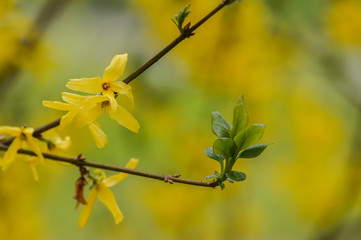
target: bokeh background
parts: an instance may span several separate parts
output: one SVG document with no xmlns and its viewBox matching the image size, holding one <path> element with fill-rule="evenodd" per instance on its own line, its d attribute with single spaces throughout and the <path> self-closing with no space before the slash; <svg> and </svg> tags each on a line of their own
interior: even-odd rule
<svg viewBox="0 0 361 240">
<path fill-rule="evenodd" d="M 230 122 L 233 107 L 239 96 L 244 95 L 251 123 L 263 123 L 267 125 L 262 143 L 274 143 L 258 158 L 238 161 L 235 168 L 248 174 L 247 180 L 237 184 L 227 184 L 225 191 L 177 184 L 169 185 L 158 181 L 131 176 L 112 188 L 126 220 L 116 226 L 110 212 L 98 201 L 86 228 L 80 231 L 77 226 L 79 210 L 74 210 L 74 183 L 78 176 L 77 168 L 48 161 L 38 168 L 41 181 L 35 182 L 27 165 L 20 160 L 7 171 L 0 174 L 0 239 L 283 239 L 361 239 L 361 129 L 360 125 L 361 103 L 361 0 L 288 1 L 284 0 L 245 0 L 227 7 L 202 26 L 193 37 L 183 42 L 151 68 L 131 83 L 135 98 L 134 115 L 142 126 L 138 135 L 128 131 L 105 116 L 99 121 L 110 142 L 104 149 L 97 149 L 87 129 L 69 129 L 58 134 L 65 136 L 71 134 L 73 145 L 68 154 L 73 156 L 81 152 L 91 160 L 124 166 L 132 156 L 141 159 L 137 169 L 167 174 L 181 173 L 184 178 L 201 180 L 218 168 L 218 163 L 206 157 L 202 150 L 211 146 L 215 138 L 210 129 L 210 113 L 218 109 Z M 115 54 L 129 53 L 125 76 L 132 72 L 178 35 L 178 31 L 170 18 L 186 5 L 191 4 L 190 22 L 194 23 L 216 6 L 220 1 L 146 0 L 67 1 L 45 0 L 1 0 L 0 5 L 0 125 L 27 126 L 37 127 L 60 117 L 62 113 L 42 106 L 41 100 L 60 100 L 68 78 L 100 76 Z M 46 136 L 55 135 L 54 130 Z"/>
</svg>

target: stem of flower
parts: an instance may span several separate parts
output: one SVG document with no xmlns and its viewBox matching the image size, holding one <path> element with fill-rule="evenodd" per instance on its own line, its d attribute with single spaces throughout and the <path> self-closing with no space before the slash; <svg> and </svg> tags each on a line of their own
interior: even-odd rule
<svg viewBox="0 0 361 240">
<path fill-rule="evenodd" d="M 170 183 L 176 182 L 184 184 L 192 185 L 196 186 L 211 187 L 213 188 L 219 185 L 217 181 L 199 181 L 179 178 L 180 175 L 167 175 L 152 173 L 134 169 L 125 168 L 113 165 L 106 164 L 95 162 L 86 161 L 86 158 L 82 156 L 74 157 L 67 157 L 46 153 L 42 153 L 45 158 L 51 160 L 69 163 L 79 167 L 82 166 L 86 166 L 91 167 L 118 172 L 122 172 L 138 176 L 160 180 Z M 34 152 L 26 149 L 19 149 L 17 153 L 33 156 L 38 156 Z M 8 150 L 9 146 L 0 143 L 0 150 L 4 151 Z"/>
<path fill-rule="evenodd" d="M 39 127 L 35 129 L 34 133 L 33 134 L 34 137 L 39 137 L 41 134 L 42 133 L 46 131 L 56 127 L 59 126 L 61 118 L 60 118 L 58 119 L 57 119 L 49 123 Z"/>
</svg>

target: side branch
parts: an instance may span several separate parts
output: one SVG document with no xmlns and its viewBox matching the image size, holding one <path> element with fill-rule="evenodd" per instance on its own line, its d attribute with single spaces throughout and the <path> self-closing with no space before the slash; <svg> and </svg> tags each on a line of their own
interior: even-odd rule
<svg viewBox="0 0 361 240">
<path fill-rule="evenodd" d="M 137 77 L 154 64 L 166 54 L 181 42 L 185 39 L 190 37 L 195 34 L 193 32 L 211 17 L 215 14 L 225 6 L 231 3 L 231 1 L 229 0 L 223 0 L 217 7 L 190 28 L 189 29 L 189 25 L 186 25 L 183 30 L 181 34 L 168 45 L 142 66 L 138 68 L 138 69 L 123 80 L 123 82 L 128 84 Z"/>
<path fill-rule="evenodd" d="M 70 163 L 76 166 L 86 166 L 91 167 L 118 172 L 122 172 L 138 176 L 155 179 L 161 180 L 170 183 L 176 182 L 196 186 L 211 187 L 213 188 L 219 185 L 217 181 L 199 181 L 179 178 L 178 175 L 165 175 L 147 172 L 139 170 L 120 167 L 118 166 L 100 163 L 87 161 L 86 162 L 85 158 L 80 155 L 77 157 L 67 157 L 46 153 L 42 153 L 45 158 L 51 160 Z M 23 149 L 19 149 L 17 153 L 33 156 L 38 156 L 34 152 L 29 150 Z M 7 151 L 9 147 L 1 143 L 0 144 L 0 150 Z"/>
<path fill-rule="evenodd" d="M 35 137 L 39 137 L 41 134 L 42 133 L 46 131 L 56 127 L 59 126 L 61 118 L 57 119 L 49 123 L 39 127 L 35 129 L 33 136 Z"/>
</svg>

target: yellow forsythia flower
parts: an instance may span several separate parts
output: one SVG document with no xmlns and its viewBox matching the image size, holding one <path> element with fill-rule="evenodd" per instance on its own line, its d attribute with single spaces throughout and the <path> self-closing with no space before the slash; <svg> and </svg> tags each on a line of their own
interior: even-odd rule
<svg viewBox="0 0 361 240">
<path fill-rule="evenodd" d="M 126 95 L 132 104 L 133 106 L 133 97 L 130 86 L 120 81 L 116 82 L 117 79 L 123 74 L 127 60 L 127 54 L 123 54 L 114 56 L 109 66 L 104 70 L 103 79 L 99 77 L 75 79 L 71 79 L 66 85 L 66 87 L 72 90 L 95 94 L 100 94 L 98 95 L 88 97 L 87 101 L 94 104 L 93 106 L 82 110 L 78 116 L 76 123 L 78 125 L 86 125 L 94 121 L 99 117 L 108 109 L 109 116 L 123 126 L 134 132 L 138 132 L 140 127 L 138 121 L 126 110 L 117 103 L 116 98 L 116 94 Z"/>
<path fill-rule="evenodd" d="M 69 112 L 62 117 L 60 123 L 60 129 L 64 129 L 67 126 L 72 123 L 78 114 L 82 111 L 88 108 L 92 108 L 93 104 L 89 101 L 87 101 L 88 97 L 70 93 L 62 92 L 62 98 L 66 103 L 55 101 L 43 101 L 43 105 L 47 107 L 52 108 L 58 110 L 67 111 Z M 95 120 L 92 121 L 79 121 L 83 118 L 79 117 L 77 121 L 77 127 L 81 127 L 87 125 L 92 136 L 95 142 L 97 147 L 100 148 L 104 147 L 108 142 L 107 138 L 105 134 L 102 130 L 99 125 Z M 99 113 L 95 113 L 99 118 Z M 85 124 L 79 124 L 79 122 L 83 123 L 86 122 Z M 84 116 L 84 113 L 81 114 Z"/>
<path fill-rule="evenodd" d="M 82 127 L 87 125 L 96 143 L 97 147 L 101 148 L 105 146 L 108 142 L 105 134 L 96 121 L 107 110 L 110 117 L 121 125 L 136 133 L 139 131 L 140 126 L 137 120 L 125 109 L 118 104 L 115 97 L 119 94 L 126 95 L 129 99 L 132 105 L 134 105 L 131 87 L 123 82 L 115 82 L 123 73 L 127 60 L 127 54 L 123 54 L 114 56 L 110 64 L 105 70 L 103 75 L 103 79 L 99 77 L 75 79 L 71 79 L 66 85 L 69 89 L 82 92 L 96 94 L 96 95 L 85 96 L 64 92 L 62 94 L 62 98 L 66 103 L 55 101 L 43 101 L 43 105 L 47 107 L 63 111 L 69 111 L 61 118 L 60 125 L 61 130 L 73 122 L 76 127 Z"/>
<path fill-rule="evenodd" d="M 126 173 L 120 173 L 106 178 L 106 175 L 99 168 L 93 171 L 102 174 L 101 178 L 90 192 L 88 197 L 86 201 L 87 203 L 83 207 L 78 220 L 78 224 L 80 228 L 84 228 L 93 210 L 96 198 L 98 198 L 109 210 L 112 214 L 114 218 L 116 225 L 123 220 L 123 215 L 120 210 L 116 202 L 114 195 L 109 187 L 113 186 L 124 179 L 128 174 Z M 125 167 L 134 169 L 138 163 L 138 159 L 132 158 Z"/>
<path fill-rule="evenodd" d="M 38 157 L 41 163 L 45 162 L 44 161 L 44 158 L 39 147 L 36 142 L 33 136 L 32 136 L 34 132 L 34 129 L 29 127 L 22 128 L 7 126 L 0 126 L 0 135 L 4 134 L 10 136 L 15 137 L 15 138 L 10 145 L 1 162 L 2 170 L 5 171 L 8 167 L 14 160 L 18 151 L 25 142 L 34 152 Z"/>
</svg>

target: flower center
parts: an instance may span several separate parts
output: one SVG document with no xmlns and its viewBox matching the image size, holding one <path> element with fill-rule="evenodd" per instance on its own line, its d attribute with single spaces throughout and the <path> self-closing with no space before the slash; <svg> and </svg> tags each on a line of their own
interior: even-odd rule
<svg viewBox="0 0 361 240">
<path fill-rule="evenodd" d="M 109 105 L 109 101 L 103 101 L 101 104 L 102 109 L 103 108 Z"/>
<path fill-rule="evenodd" d="M 109 90 L 107 89 L 111 88 L 110 83 L 108 82 L 104 82 L 102 85 L 103 90 Z"/>
<path fill-rule="evenodd" d="M 20 137 L 21 140 L 26 140 L 27 138 L 25 134 L 26 133 L 21 132 Z"/>
</svg>

